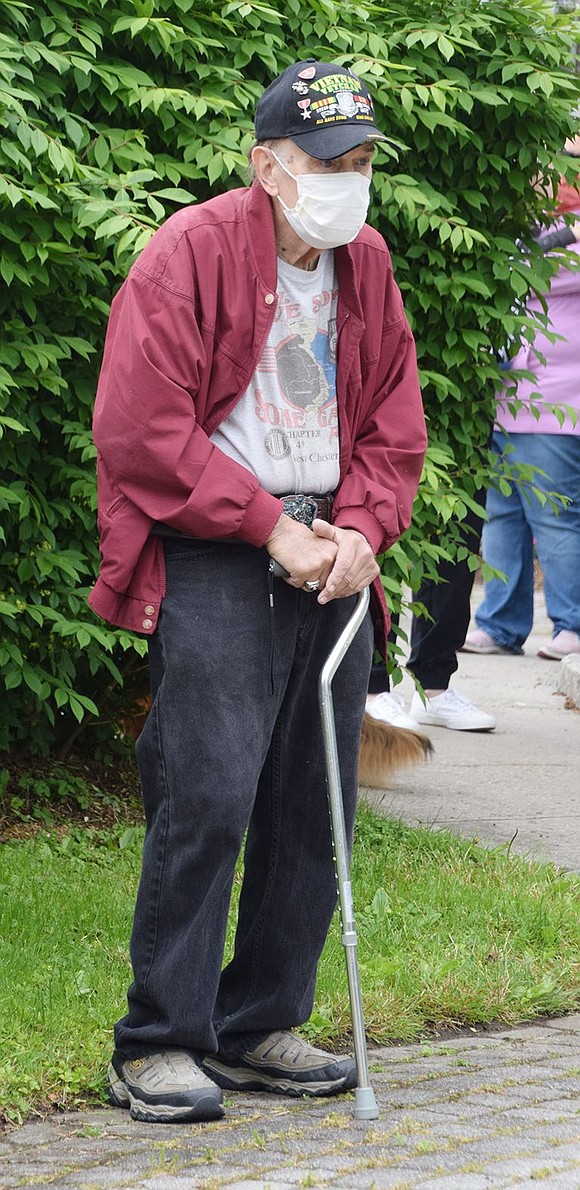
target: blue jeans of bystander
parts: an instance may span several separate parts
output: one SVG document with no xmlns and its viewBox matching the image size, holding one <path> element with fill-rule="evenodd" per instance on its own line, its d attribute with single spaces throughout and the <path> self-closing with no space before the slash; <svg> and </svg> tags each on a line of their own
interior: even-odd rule
<svg viewBox="0 0 580 1190">
<path fill-rule="evenodd" d="M 555 434 L 522 434 L 497 431 L 494 435 L 494 448 L 501 456 L 508 442 L 513 448 L 508 458 L 542 469 L 545 475 L 536 475 L 533 481 L 535 487 L 545 492 L 552 491 L 569 498 L 570 504 L 555 511 L 548 500 L 544 503 L 513 485 L 509 497 L 495 488 L 489 488 L 486 505 L 489 520 L 483 526 L 482 553 L 485 561 L 507 576 L 507 582 L 495 579 L 485 584 L 484 598 L 476 613 L 476 624 L 504 648 L 520 651 L 533 626 L 534 578 L 533 574 L 534 542 L 542 571 L 547 612 L 554 625 L 554 635 L 563 630 L 580 633 L 580 436 Z"/>
</svg>

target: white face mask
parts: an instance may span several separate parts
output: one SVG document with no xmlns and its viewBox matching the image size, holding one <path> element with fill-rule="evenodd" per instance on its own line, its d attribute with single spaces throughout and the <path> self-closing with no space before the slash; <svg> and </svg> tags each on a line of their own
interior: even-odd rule
<svg viewBox="0 0 580 1190">
<path fill-rule="evenodd" d="M 300 239 L 310 246 L 321 250 L 334 248 L 352 242 L 365 223 L 369 202 L 370 179 L 359 172 L 348 172 L 336 174 L 293 174 L 271 149 L 275 159 L 284 171 L 297 183 L 297 203 L 292 209 L 278 195 L 285 217 Z"/>
</svg>

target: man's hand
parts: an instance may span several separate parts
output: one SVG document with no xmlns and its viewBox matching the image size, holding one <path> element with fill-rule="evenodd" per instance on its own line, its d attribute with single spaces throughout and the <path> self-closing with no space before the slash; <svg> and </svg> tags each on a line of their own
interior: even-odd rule
<svg viewBox="0 0 580 1190">
<path fill-rule="evenodd" d="M 321 583 L 321 590 L 318 596 L 319 603 L 324 604 L 335 598 L 346 597 L 360 591 L 371 583 L 379 575 L 379 568 L 370 545 L 364 536 L 356 530 L 343 529 L 316 518 L 312 526 L 313 535 L 318 539 L 324 539 L 329 542 L 333 542 L 336 547 L 336 554 L 333 567 L 328 574 L 325 584 Z"/>
<path fill-rule="evenodd" d="M 284 580 L 296 588 L 301 588 L 306 581 L 318 581 L 322 590 L 333 567 L 337 553 L 337 544 L 330 538 L 326 539 L 323 535 L 317 535 L 309 528 L 286 515 L 282 514 L 265 544 L 266 551 L 287 571 L 288 577 Z"/>
</svg>

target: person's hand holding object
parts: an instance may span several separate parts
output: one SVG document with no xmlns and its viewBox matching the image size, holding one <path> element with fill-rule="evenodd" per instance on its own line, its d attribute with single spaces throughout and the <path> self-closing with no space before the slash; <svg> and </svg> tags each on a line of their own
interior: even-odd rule
<svg viewBox="0 0 580 1190">
<path fill-rule="evenodd" d="M 379 569 L 372 549 L 364 535 L 354 529 L 343 529 L 319 519 L 314 519 L 312 527 L 312 531 L 315 537 L 333 542 L 337 548 L 334 563 L 318 596 L 319 603 L 324 604 L 333 599 L 346 597 L 361 591 L 379 575 Z"/>
</svg>

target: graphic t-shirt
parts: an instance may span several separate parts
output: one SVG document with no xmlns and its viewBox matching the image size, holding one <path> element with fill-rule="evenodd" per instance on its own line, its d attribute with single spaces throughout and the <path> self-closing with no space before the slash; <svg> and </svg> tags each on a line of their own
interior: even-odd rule
<svg viewBox="0 0 580 1190">
<path fill-rule="evenodd" d="M 333 251 L 321 252 L 315 271 L 306 271 L 278 259 L 277 304 L 276 316 L 255 373 L 246 391 L 230 415 L 210 437 L 215 445 L 255 474 L 263 487 L 276 496 L 297 492 L 316 494 L 335 491 L 339 479 L 339 434 L 336 393 L 336 318 L 338 291 L 336 284 Z"/>
</svg>

